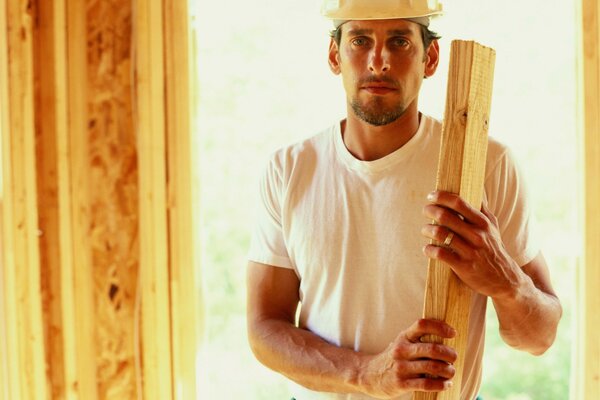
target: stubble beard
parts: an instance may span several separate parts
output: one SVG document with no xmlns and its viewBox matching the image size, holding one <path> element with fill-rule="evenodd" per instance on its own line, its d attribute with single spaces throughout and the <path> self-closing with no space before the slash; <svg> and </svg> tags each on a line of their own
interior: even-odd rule
<svg viewBox="0 0 600 400">
<path fill-rule="evenodd" d="M 382 98 L 376 97 L 367 103 L 363 103 L 356 97 L 354 97 L 350 104 L 355 114 L 358 118 L 371 125 L 376 126 L 382 126 L 390 124 L 400 118 L 405 113 L 406 108 L 399 104 L 396 104 L 392 106 L 386 106 Z"/>
</svg>

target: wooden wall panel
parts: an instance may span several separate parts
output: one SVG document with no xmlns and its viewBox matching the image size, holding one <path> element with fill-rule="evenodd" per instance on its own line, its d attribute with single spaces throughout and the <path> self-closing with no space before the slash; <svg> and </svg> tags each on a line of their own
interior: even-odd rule
<svg viewBox="0 0 600 400">
<path fill-rule="evenodd" d="M 582 0 L 580 4 L 580 36 L 579 51 L 580 61 L 579 86 L 580 112 L 583 131 L 581 140 L 584 172 L 584 209 L 583 218 L 585 245 L 583 262 L 579 269 L 578 338 L 578 362 L 576 366 L 576 399 L 600 399 L 600 234 L 600 163 L 600 3 L 596 0 Z"/>
<path fill-rule="evenodd" d="M 89 164 L 85 167 L 90 184 L 89 193 L 94 295 L 96 315 L 96 344 L 98 373 L 98 394 L 101 399 L 132 399 L 137 397 L 136 378 L 136 330 L 140 327 L 135 323 L 136 297 L 140 254 L 138 232 L 139 219 L 137 139 L 133 121 L 131 48 L 132 42 L 132 1 L 113 2 L 90 0 L 87 4 L 87 93 L 88 117 L 86 138 Z"/>
<path fill-rule="evenodd" d="M 197 315 L 199 290 L 192 211 L 192 154 L 190 120 L 190 42 L 186 0 L 108 2 L 101 0 L 10 0 L 0 5 L 0 110 L 3 187 L 0 275 L 0 400 L 17 399 L 187 399 L 196 398 L 195 367 L 198 333 Z"/>
<path fill-rule="evenodd" d="M 0 62 L 2 66 L 0 70 L 3 133 L 2 137 L 3 189 L 3 268 L 4 287 L 0 289 L 4 297 L 6 324 L 8 365 L 8 396 L 12 399 L 45 399 L 47 392 L 46 367 L 40 288 L 40 265 L 38 241 L 38 212 L 36 178 L 34 107 L 34 57 L 33 53 L 34 39 L 35 4 L 27 0 L 2 2 L 0 16 L 0 38 L 3 52 Z"/>
</svg>

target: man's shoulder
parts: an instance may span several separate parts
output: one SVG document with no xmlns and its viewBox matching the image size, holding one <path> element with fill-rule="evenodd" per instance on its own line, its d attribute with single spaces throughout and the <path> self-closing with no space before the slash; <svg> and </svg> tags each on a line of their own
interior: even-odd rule
<svg viewBox="0 0 600 400">
<path fill-rule="evenodd" d="M 274 151 L 270 157 L 270 161 L 280 166 L 291 165 L 301 162 L 311 162 L 317 157 L 333 149 L 335 136 L 339 131 L 339 123 L 335 123 L 315 134 L 311 136 L 284 146 Z"/>
</svg>

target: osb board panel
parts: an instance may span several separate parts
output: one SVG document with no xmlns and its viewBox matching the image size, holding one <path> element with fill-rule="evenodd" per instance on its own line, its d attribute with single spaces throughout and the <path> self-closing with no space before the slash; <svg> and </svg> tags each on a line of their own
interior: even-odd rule
<svg viewBox="0 0 600 400">
<path fill-rule="evenodd" d="M 136 326 L 135 321 L 136 289 L 139 261 L 138 228 L 138 185 L 136 139 L 132 118 L 131 63 L 131 2 L 88 1 L 88 104 L 90 116 L 88 130 L 91 166 L 90 173 L 91 190 L 92 250 L 94 274 L 97 335 L 96 339 L 98 371 L 98 397 L 104 399 L 131 399 L 137 397 L 135 358 Z"/>
</svg>

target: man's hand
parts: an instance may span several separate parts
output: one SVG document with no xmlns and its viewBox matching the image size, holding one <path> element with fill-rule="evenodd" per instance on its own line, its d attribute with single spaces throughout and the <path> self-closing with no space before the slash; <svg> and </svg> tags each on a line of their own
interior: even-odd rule
<svg viewBox="0 0 600 400">
<path fill-rule="evenodd" d="M 431 203 L 424 208 L 424 215 L 435 222 L 423 227 L 422 234 L 429 238 L 445 244 L 441 246 L 427 245 L 424 249 L 425 255 L 431 258 L 440 260 L 448 264 L 462 281 L 476 292 L 495 298 L 510 297 L 516 288 L 521 284 L 524 277 L 519 266 L 508 254 L 501 239 L 496 217 L 483 205 L 481 211 L 474 208 L 457 195 L 447 192 L 438 191 L 429 195 L 428 199 Z"/>
<path fill-rule="evenodd" d="M 541 252 L 524 266 L 518 265 L 507 252 L 500 236 L 497 219 L 485 205 L 479 210 L 472 207 L 457 195 L 446 192 L 438 191 L 427 197 L 431 203 L 424 208 L 424 215 L 435 222 L 422 228 L 423 235 L 442 244 L 440 245 L 427 245 L 423 251 L 428 257 L 440 260 L 449 265 L 462 282 L 478 293 L 491 297 L 500 322 L 500 333 L 506 343 L 516 348 L 538 355 L 543 354 L 553 343 L 562 313 L 562 307 L 551 285 L 548 267 Z"/>
<path fill-rule="evenodd" d="M 453 365 L 457 357 L 456 351 L 448 346 L 438 344 L 420 343 L 420 337 L 428 335 L 433 335 L 443 338 L 453 338 L 456 334 L 454 329 L 442 321 L 423 319 L 416 322 L 408 329 L 400 333 L 396 339 L 381 353 L 370 357 L 364 370 L 359 376 L 360 385 L 369 396 L 381 399 L 393 398 L 407 392 L 417 391 L 439 392 L 451 387 L 451 379 L 455 373 Z"/>
</svg>

